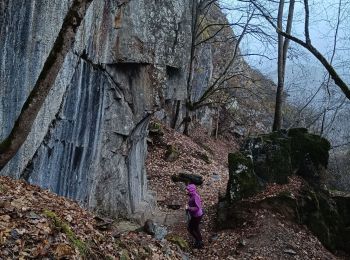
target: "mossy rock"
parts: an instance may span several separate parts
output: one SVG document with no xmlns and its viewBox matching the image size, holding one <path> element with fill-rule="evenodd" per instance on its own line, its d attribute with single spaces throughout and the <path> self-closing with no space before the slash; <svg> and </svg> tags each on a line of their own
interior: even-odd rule
<svg viewBox="0 0 350 260">
<path fill-rule="evenodd" d="M 349 240 L 350 232 L 347 233 L 348 224 L 347 224 L 349 216 L 343 213 L 350 212 L 350 198 L 343 197 L 339 197 L 342 201 L 341 205 L 338 204 L 336 199 L 333 198 L 329 192 L 322 190 L 315 190 L 309 187 L 310 188 L 304 190 L 298 203 L 299 207 L 298 209 L 302 222 L 307 225 L 314 235 L 316 235 L 325 247 L 332 251 L 337 250 L 343 250 L 350 253 L 350 244 Z"/>
<path fill-rule="evenodd" d="M 150 122 L 149 126 L 148 127 L 149 133 L 152 135 L 164 135 L 164 131 L 162 125 L 160 123 L 156 122 Z"/>
<path fill-rule="evenodd" d="M 195 153 L 194 156 L 208 164 L 212 163 L 211 162 L 211 161 L 207 153 L 201 152 L 200 153 L 199 151 Z"/>
<path fill-rule="evenodd" d="M 294 169 L 299 169 L 304 160 L 306 154 L 308 154 L 315 166 L 321 165 L 325 168 L 327 168 L 328 164 L 330 145 L 328 140 L 318 135 L 308 133 L 305 128 L 296 128 L 288 130 L 288 136 L 291 137 L 292 165 Z"/>
<path fill-rule="evenodd" d="M 234 201 L 249 197 L 254 195 L 261 190 L 261 186 L 259 182 L 258 177 L 254 174 L 252 161 L 250 157 L 243 154 L 243 153 L 238 152 L 236 153 L 231 153 L 228 155 L 229 169 L 229 181 L 227 187 L 227 197 L 230 201 Z"/>
<path fill-rule="evenodd" d="M 246 141 L 245 149 L 251 151 L 253 158 L 254 170 L 255 174 L 261 178 L 268 183 L 274 183 L 283 184 L 288 183 L 288 177 L 292 175 L 291 158 L 291 151 L 290 140 L 283 131 L 279 132 L 274 132 L 270 134 L 260 135 L 259 137 L 251 138 Z"/>
<path fill-rule="evenodd" d="M 177 147 L 173 145 L 168 145 L 167 148 L 166 152 L 164 156 L 165 161 L 169 162 L 173 162 L 177 160 L 180 154 L 180 153 Z"/>
<path fill-rule="evenodd" d="M 84 256 L 88 256 L 92 253 L 88 247 L 84 241 L 80 240 L 72 230 L 69 225 L 69 224 L 65 222 L 61 219 L 53 212 L 48 210 L 44 210 L 43 214 L 52 221 L 55 227 L 63 232 L 67 237 L 73 246 L 78 249 L 81 255 Z"/>
<path fill-rule="evenodd" d="M 187 251 L 189 250 L 189 245 L 187 241 L 185 239 L 178 235 L 172 234 L 168 234 L 165 238 L 170 242 L 179 246 L 182 250 Z"/>
</svg>

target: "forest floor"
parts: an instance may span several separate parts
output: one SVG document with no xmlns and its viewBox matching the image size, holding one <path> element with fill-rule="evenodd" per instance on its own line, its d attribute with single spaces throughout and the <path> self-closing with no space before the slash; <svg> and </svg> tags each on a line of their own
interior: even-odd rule
<svg viewBox="0 0 350 260">
<path fill-rule="evenodd" d="M 205 246 L 203 250 L 191 249 L 191 259 L 326 259 L 348 259 L 344 257 L 338 257 L 329 252 L 307 228 L 290 221 L 280 214 L 263 209 L 252 209 L 251 217 L 243 227 L 232 230 L 216 230 L 215 225 L 216 211 L 219 194 L 225 194 L 228 179 L 227 154 L 238 150 L 239 144 L 233 139 L 221 138 L 217 139 L 211 138 L 199 127 L 191 131 L 190 137 L 185 136 L 166 127 L 162 127 L 164 133 L 161 144 L 149 145 L 149 152 L 146 165 L 150 189 L 156 192 L 158 205 L 160 209 L 170 215 L 178 216 L 178 220 L 168 227 L 169 232 L 183 237 L 190 242 L 191 238 L 187 233 L 184 209 L 187 202 L 187 197 L 184 183 L 173 183 L 170 176 L 182 172 L 187 172 L 201 175 L 204 180 L 203 184 L 197 188 L 202 198 L 206 214 L 201 225 Z M 260 200 L 277 194 L 284 190 L 297 192 L 301 184 L 301 180 L 295 177 L 286 185 L 271 185 L 254 199 Z M 166 144 L 175 146 L 179 151 L 179 158 L 171 163 L 166 161 Z M 176 210 L 171 209 L 172 205 L 182 205 Z M 205 157 L 199 155 L 208 154 L 209 160 Z"/>
<path fill-rule="evenodd" d="M 215 230 L 216 209 L 219 195 L 225 193 L 228 177 L 227 154 L 238 149 L 238 145 L 235 140 L 221 139 L 215 140 L 199 128 L 193 130 L 190 137 L 182 135 L 168 128 L 163 127 L 164 134 L 159 142 L 150 143 L 146 165 L 150 189 L 155 191 L 159 211 L 173 220 L 168 223 L 167 230 L 170 235 L 176 235 L 190 242 L 191 238 L 187 234 L 184 210 L 187 200 L 184 184 L 172 182 L 170 175 L 184 171 L 203 175 L 204 183 L 198 189 L 204 203 L 205 215 L 201 227 L 205 244 L 203 250 L 187 249 L 182 250 L 167 237 L 160 241 L 145 233 L 140 225 L 129 221 L 102 217 L 83 209 L 75 202 L 19 180 L 0 176 L 0 260 L 27 259 L 118 259 L 126 260 L 137 259 L 245 259 L 347 259 L 335 256 L 325 249 L 317 239 L 304 227 L 291 222 L 279 214 L 263 209 L 252 209 L 251 216 L 242 227 L 232 230 Z M 297 192 L 301 184 L 300 178 L 293 178 L 288 185 L 272 185 L 252 199 L 257 201 L 285 190 Z M 170 143 L 179 149 L 179 158 L 172 162 L 164 160 L 167 147 Z M 173 206 L 180 207 L 176 210 L 170 209 Z"/>
</svg>

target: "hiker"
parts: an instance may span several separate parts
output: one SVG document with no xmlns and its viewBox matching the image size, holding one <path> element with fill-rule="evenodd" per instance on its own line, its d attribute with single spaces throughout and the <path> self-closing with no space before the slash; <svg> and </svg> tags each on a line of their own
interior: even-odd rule
<svg viewBox="0 0 350 260">
<path fill-rule="evenodd" d="M 190 219 L 188 223 L 188 227 L 187 227 L 190 234 L 194 237 L 195 241 L 195 248 L 203 248 L 204 245 L 200 231 L 199 225 L 203 216 L 203 212 L 202 208 L 201 199 L 199 195 L 196 190 L 196 186 L 194 184 L 190 184 L 185 188 L 187 189 L 187 193 L 189 197 L 188 205 L 186 205 L 186 210 L 189 214 L 190 215 Z"/>
</svg>

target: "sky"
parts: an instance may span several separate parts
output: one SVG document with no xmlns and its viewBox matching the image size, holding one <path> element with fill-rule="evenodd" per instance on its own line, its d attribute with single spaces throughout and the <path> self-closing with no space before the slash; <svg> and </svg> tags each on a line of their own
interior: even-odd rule
<svg viewBox="0 0 350 260">
<path fill-rule="evenodd" d="M 344 81 L 350 85 L 350 2 L 349 0 L 309 0 L 310 8 L 310 34 L 312 43 L 329 61 L 332 54 L 334 43 L 334 38 L 337 21 L 339 1 L 343 4 L 340 10 L 340 22 L 336 45 L 337 49 L 334 59 L 333 64 L 339 74 L 343 77 Z M 289 95 L 288 99 L 293 103 L 298 103 L 302 105 L 308 98 L 314 94 L 319 87 L 321 83 L 327 76 L 326 72 L 322 64 L 311 55 L 308 51 L 296 44 L 291 42 L 287 63 L 286 72 L 286 80 L 285 89 Z M 246 56 L 245 59 L 251 66 L 257 68 L 264 74 L 276 81 L 277 77 L 277 43 L 268 45 L 262 40 L 248 34 L 241 43 L 240 49 L 243 54 L 263 54 L 271 59 L 259 56 Z M 302 0 L 296 2 L 294 20 L 292 34 L 303 40 L 304 40 L 304 5 Z M 325 106 L 326 88 L 319 93 L 314 101 L 311 105 L 315 108 L 321 111 Z M 253 23 L 264 27 L 265 31 L 272 35 L 276 35 L 275 31 L 264 19 L 253 20 Z M 242 15 L 241 11 L 233 10 L 225 11 L 230 22 L 235 22 Z M 332 96 L 334 103 L 345 95 L 340 91 L 338 87 L 332 84 Z M 223 6 L 236 7 L 243 3 L 236 0 L 222 0 Z M 235 34 L 239 35 L 241 30 L 239 27 L 233 27 Z M 289 1 L 286 0 L 285 10 L 287 11 Z M 274 4 L 274 8 L 277 10 L 279 4 Z M 347 101 L 348 106 L 350 109 L 350 102 Z M 260 2 L 267 0 L 255 0 Z"/>
<path fill-rule="evenodd" d="M 327 57 L 331 56 L 334 40 L 335 27 L 337 19 L 338 9 L 338 0 L 310 0 L 310 33 L 313 45 Z M 342 0 L 341 16 L 341 20 L 338 37 L 338 49 L 345 48 L 349 45 L 350 39 L 350 30 L 347 28 L 350 21 L 350 1 Z M 266 46 L 262 41 L 250 36 L 246 36 L 242 42 L 241 47 L 241 51 L 248 53 L 254 53 L 258 50 L 271 57 L 276 58 L 276 46 Z M 296 1 L 295 12 L 292 34 L 304 39 L 304 6 L 300 1 Z M 271 61 L 267 59 L 256 56 L 249 56 L 245 58 L 250 64 L 261 70 L 266 71 L 275 66 L 276 62 L 275 60 Z M 226 11 L 229 21 L 236 21 L 242 14 L 240 11 Z M 341 60 L 345 57 L 349 58 L 350 53 L 349 50 L 337 51 L 336 59 Z M 271 34 L 275 34 L 274 29 L 261 19 L 252 21 L 267 28 Z M 223 0 L 224 5 L 236 7 L 243 4 L 236 0 Z M 291 47 L 300 51 L 303 52 L 303 49 L 291 42 Z M 298 59 L 301 60 L 301 57 L 296 57 L 297 53 L 291 56 L 291 61 Z M 305 57 L 305 62 L 310 62 L 311 57 Z M 241 29 L 237 27 L 233 29 L 237 33 Z M 275 4 L 270 6 L 277 9 L 277 4 Z M 287 11 L 288 7 L 286 3 L 285 10 Z"/>
</svg>

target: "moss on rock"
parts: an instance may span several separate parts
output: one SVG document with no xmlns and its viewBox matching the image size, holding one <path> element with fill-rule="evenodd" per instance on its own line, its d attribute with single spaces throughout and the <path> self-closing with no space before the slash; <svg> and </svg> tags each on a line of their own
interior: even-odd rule
<svg viewBox="0 0 350 260">
<path fill-rule="evenodd" d="M 236 153 L 231 153 L 228 155 L 229 169 L 229 180 L 227 188 L 227 197 L 230 201 L 234 201 L 254 195 L 261 190 L 261 186 L 259 182 L 258 178 L 254 173 L 252 160 L 250 156 L 242 153 L 238 152 Z"/>
<path fill-rule="evenodd" d="M 187 251 L 189 250 L 189 245 L 187 241 L 183 238 L 180 236 L 173 234 L 168 234 L 166 237 L 166 239 L 170 242 L 179 246 L 182 250 Z"/>
<path fill-rule="evenodd" d="M 248 151 L 253 155 L 253 162 L 255 174 L 261 178 L 266 182 L 271 183 L 276 183 L 283 184 L 288 183 L 288 176 L 292 175 L 291 158 L 291 151 L 290 138 L 282 131 L 261 135 L 257 137 L 250 138 L 247 140 L 243 150 Z"/>
<path fill-rule="evenodd" d="M 288 130 L 288 136 L 291 137 L 292 164 L 294 169 L 298 169 L 303 160 L 304 160 L 305 154 L 309 154 L 312 161 L 315 165 L 321 165 L 327 168 L 328 160 L 329 156 L 330 144 L 328 140 L 318 135 L 308 133 L 306 128 L 296 128 Z"/>
<path fill-rule="evenodd" d="M 164 156 L 164 159 L 168 162 L 173 162 L 177 160 L 180 154 L 180 153 L 177 147 L 173 145 L 168 145 L 167 148 L 166 152 Z"/>
<path fill-rule="evenodd" d="M 78 238 L 77 237 L 68 224 L 62 220 L 53 212 L 48 210 L 44 210 L 44 214 L 47 218 L 51 219 L 55 227 L 59 229 L 64 233 L 75 248 L 77 248 L 82 256 L 87 256 L 90 252 L 89 248 L 88 247 L 83 241 Z"/>
</svg>

